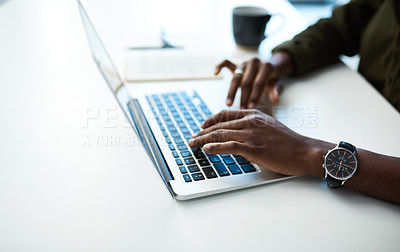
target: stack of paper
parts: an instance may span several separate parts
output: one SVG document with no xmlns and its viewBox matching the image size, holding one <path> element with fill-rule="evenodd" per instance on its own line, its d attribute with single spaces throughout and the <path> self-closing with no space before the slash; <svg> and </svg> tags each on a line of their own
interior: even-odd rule
<svg viewBox="0 0 400 252">
<path fill-rule="evenodd" d="M 182 49 L 155 49 L 153 50 L 137 50 L 131 51 L 127 54 L 125 76 L 127 82 L 148 81 L 188 80 L 199 79 L 214 79 L 219 77 L 214 75 L 215 67 L 222 60 L 214 53 L 189 51 Z"/>
</svg>

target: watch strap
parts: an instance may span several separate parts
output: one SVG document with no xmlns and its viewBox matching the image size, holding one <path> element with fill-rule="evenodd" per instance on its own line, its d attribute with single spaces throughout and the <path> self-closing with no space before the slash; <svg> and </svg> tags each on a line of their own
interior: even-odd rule
<svg viewBox="0 0 400 252">
<path fill-rule="evenodd" d="M 338 147 L 341 147 L 346 149 L 352 152 L 353 154 L 355 151 L 356 147 L 353 145 L 344 141 L 340 141 L 338 145 Z"/>
<path fill-rule="evenodd" d="M 325 179 L 325 180 L 330 188 L 337 188 L 342 186 L 343 182 L 344 181 L 340 180 L 334 178 L 328 174 L 327 175 Z"/>
</svg>

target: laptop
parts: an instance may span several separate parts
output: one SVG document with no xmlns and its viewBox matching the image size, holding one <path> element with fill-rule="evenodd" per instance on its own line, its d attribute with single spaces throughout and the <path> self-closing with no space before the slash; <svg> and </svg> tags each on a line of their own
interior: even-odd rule
<svg viewBox="0 0 400 252">
<path fill-rule="evenodd" d="M 164 92 L 156 92 L 154 87 L 146 90 L 152 91 L 146 94 L 136 84 L 129 88 L 121 77 L 98 35 L 81 2 L 78 0 L 78 6 L 93 58 L 104 79 L 134 130 L 138 136 L 152 162 L 173 198 L 180 200 L 186 200 L 225 192 L 286 179 L 288 176 L 280 175 L 262 168 L 237 155 L 213 155 L 206 153 L 200 148 L 193 149 L 188 146 L 187 142 L 193 134 L 200 131 L 200 125 L 204 120 L 212 115 L 212 110 L 200 95 L 200 89 L 207 86 L 206 81 L 197 81 L 194 89 L 179 89 L 181 83 L 164 84 Z"/>
</svg>

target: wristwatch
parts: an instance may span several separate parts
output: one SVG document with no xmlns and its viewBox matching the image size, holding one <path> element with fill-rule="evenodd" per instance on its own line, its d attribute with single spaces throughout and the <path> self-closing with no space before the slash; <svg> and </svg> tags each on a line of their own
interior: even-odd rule
<svg viewBox="0 0 400 252">
<path fill-rule="evenodd" d="M 329 187 L 336 188 L 341 186 L 350 178 L 354 175 L 357 169 L 358 163 L 356 156 L 356 147 L 349 143 L 342 141 L 333 149 L 329 150 L 327 154 L 324 157 L 324 164 L 322 165 L 325 170 L 325 179 Z"/>
</svg>

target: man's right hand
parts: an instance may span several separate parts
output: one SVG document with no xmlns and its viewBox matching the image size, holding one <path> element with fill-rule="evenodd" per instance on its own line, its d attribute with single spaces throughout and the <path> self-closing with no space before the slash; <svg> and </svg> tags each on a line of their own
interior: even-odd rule
<svg viewBox="0 0 400 252">
<path fill-rule="evenodd" d="M 228 60 L 225 60 L 219 64 L 216 68 L 215 74 L 219 74 L 222 68 L 226 67 L 233 73 L 233 77 L 231 83 L 226 102 L 228 106 L 232 105 L 237 91 L 240 86 L 241 90 L 241 95 L 240 108 L 254 108 L 259 104 L 262 94 L 266 93 L 273 104 L 277 104 L 279 101 L 279 91 L 281 84 L 280 79 L 288 75 L 292 74 L 294 69 L 292 61 L 288 53 L 284 52 L 277 52 L 272 55 L 270 60 L 266 62 L 261 62 L 257 57 L 245 62 L 239 67 Z"/>
</svg>

